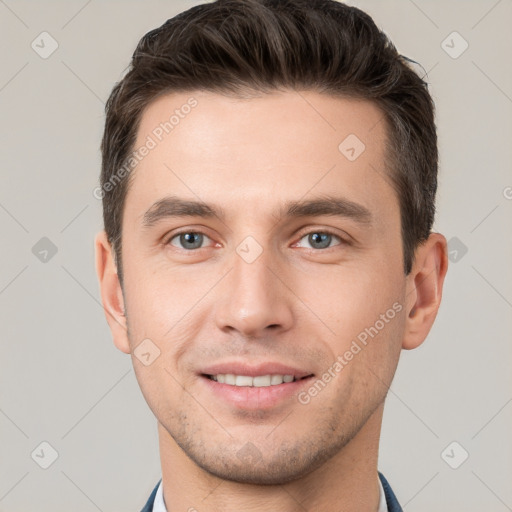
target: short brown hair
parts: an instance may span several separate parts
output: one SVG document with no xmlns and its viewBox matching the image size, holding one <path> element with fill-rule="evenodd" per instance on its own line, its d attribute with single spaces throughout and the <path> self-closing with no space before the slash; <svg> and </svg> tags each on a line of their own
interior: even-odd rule
<svg viewBox="0 0 512 512">
<path fill-rule="evenodd" d="M 415 248 L 429 237 L 434 219 L 437 182 L 438 154 L 433 101 L 424 82 L 367 13 L 334 0 L 219 0 L 190 8 L 143 36 L 134 52 L 128 73 L 114 87 L 105 107 L 106 121 L 101 147 L 102 157 L 101 179 L 104 227 L 115 254 L 121 286 L 123 282 L 121 251 L 121 237 L 123 208 L 132 173 L 127 173 L 112 187 L 113 180 L 133 150 L 142 113 L 151 101 L 161 94 L 183 91 L 204 90 L 240 97 L 250 91 L 257 93 L 286 89 L 315 91 L 338 96 L 365 99 L 373 102 L 381 109 L 387 130 L 387 167 L 400 204 L 404 265 L 406 275 L 411 271 Z"/>
</svg>

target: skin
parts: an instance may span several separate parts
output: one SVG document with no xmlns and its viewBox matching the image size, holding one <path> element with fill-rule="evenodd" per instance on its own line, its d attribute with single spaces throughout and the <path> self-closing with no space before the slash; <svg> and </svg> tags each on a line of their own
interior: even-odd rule
<svg viewBox="0 0 512 512">
<path fill-rule="evenodd" d="M 126 200 L 122 223 L 124 290 L 120 286 L 112 251 L 103 231 L 96 236 L 96 265 L 104 308 L 116 347 L 132 356 L 135 373 L 146 401 L 157 418 L 165 503 L 170 512 L 194 509 L 201 511 L 271 510 L 276 511 L 376 511 L 379 499 L 377 460 L 384 401 L 402 349 L 412 349 L 424 342 L 438 312 L 447 265 L 445 237 L 434 232 L 416 251 L 412 273 L 404 275 L 398 200 L 384 166 L 385 123 L 378 108 L 368 101 L 336 98 L 315 92 L 277 92 L 247 99 L 230 98 L 209 92 L 196 91 L 162 96 L 147 107 L 140 123 L 136 147 L 140 147 L 155 127 L 193 96 L 199 103 L 136 167 Z M 251 362 L 276 361 L 304 369 L 320 378 L 366 327 L 373 326 L 396 303 L 402 308 L 307 405 L 300 403 L 294 395 L 267 409 L 246 411 L 212 393 L 197 372 L 207 364 L 234 359 Z M 328 196 L 342 197 L 369 210 L 370 222 L 330 215 L 290 218 L 278 213 L 284 202 Z M 143 214 L 160 198 L 171 195 L 223 206 L 226 218 L 176 217 L 162 219 L 148 230 L 142 227 Z M 349 161 L 337 147 L 351 133 L 365 143 L 365 151 L 354 161 Z M 134 349 L 148 337 L 161 353 L 148 367 L 135 357 Z M 263 252 L 250 264 L 235 250 L 247 236 L 253 236 Z M 180 228 L 205 235 L 200 249 L 190 249 L 178 235 L 165 245 Z M 334 233 L 323 246 L 307 235 L 327 231 Z M 241 460 L 249 443 L 253 443 L 253 464 Z"/>
</svg>

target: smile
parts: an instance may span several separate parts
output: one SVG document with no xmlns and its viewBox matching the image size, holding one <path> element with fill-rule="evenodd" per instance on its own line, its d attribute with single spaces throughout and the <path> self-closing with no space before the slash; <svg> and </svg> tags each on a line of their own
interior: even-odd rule
<svg viewBox="0 0 512 512">
<path fill-rule="evenodd" d="M 279 385 L 285 383 L 289 383 L 302 379 L 297 379 L 294 375 L 286 374 L 287 375 L 279 374 L 271 374 L 255 376 L 228 374 L 218 374 L 214 375 L 205 375 L 209 378 L 222 384 L 227 384 L 232 386 L 247 387 L 265 387 Z M 306 378 L 310 376 L 306 376 L 301 378 Z"/>
</svg>

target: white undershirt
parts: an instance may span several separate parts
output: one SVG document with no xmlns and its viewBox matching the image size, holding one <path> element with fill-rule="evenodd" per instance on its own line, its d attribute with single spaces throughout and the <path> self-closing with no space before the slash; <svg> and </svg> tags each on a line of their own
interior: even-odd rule
<svg viewBox="0 0 512 512">
<path fill-rule="evenodd" d="M 153 512 L 167 512 L 164 500 L 163 494 L 163 490 L 162 481 L 161 481 L 156 494 L 153 507 Z M 379 506 L 377 512 L 388 512 L 386 501 L 385 494 L 379 477 L 379 481 L 380 497 Z"/>
</svg>

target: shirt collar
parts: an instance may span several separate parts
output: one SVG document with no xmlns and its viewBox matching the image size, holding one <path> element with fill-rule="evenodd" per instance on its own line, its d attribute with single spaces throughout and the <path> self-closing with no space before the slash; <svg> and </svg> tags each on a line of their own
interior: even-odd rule
<svg viewBox="0 0 512 512">
<path fill-rule="evenodd" d="M 161 480 L 155 496 L 152 512 L 167 512 L 167 511 L 164 500 L 163 493 L 163 485 L 162 487 L 163 480 Z"/>
<path fill-rule="evenodd" d="M 388 508 L 387 506 L 385 494 L 380 478 L 378 478 L 379 483 L 379 487 L 380 497 L 379 504 L 377 512 L 388 512 Z M 165 508 L 163 512 L 167 512 L 165 510 Z"/>
</svg>

